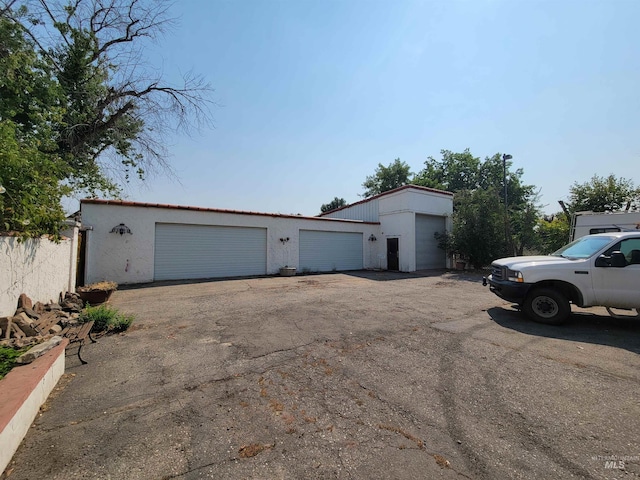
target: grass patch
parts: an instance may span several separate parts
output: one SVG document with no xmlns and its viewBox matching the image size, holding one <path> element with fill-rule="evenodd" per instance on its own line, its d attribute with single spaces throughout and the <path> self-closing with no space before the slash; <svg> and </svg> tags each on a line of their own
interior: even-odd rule
<svg viewBox="0 0 640 480">
<path fill-rule="evenodd" d="M 104 305 L 94 306 L 96 307 L 88 306 L 81 312 L 80 320 L 84 322 L 94 321 L 94 331 L 104 331 L 121 332 L 127 330 L 135 319 L 134 315 L 129 315 L 123 314 L 114 308 Z"/>
<path fill-rule="evenodd" d="M 16 359 L 25 352 L 26 349 L 16 349 L 8 347 L 0 347 L 0 380 L 12 369 L 16 362 Z"/>
</svg>

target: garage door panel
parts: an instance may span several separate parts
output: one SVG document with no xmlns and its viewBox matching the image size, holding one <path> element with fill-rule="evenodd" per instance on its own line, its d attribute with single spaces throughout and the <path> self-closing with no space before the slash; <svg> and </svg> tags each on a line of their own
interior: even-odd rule
<svg viewBox="0 0 640 480">
<path fill-rule="evenodd" d="M 446 255 L 444 251 L 438 247 L 438 240 L 434 237 L 436 232 L 443 233 L 445 230 L 445 217 L 416 214 L 416 270 L 446 268 Z"/>
<path fill-rule="evenodd" d="M 299 270 L 304 271 L 321 272 L 338 271 L 359 270 L 363 269 L 363 234 L 359 232 L 335 232 L 304 230 L 300 230 L 299 263 Z"/>
<path fill-rule="evenodd" d="M 171 224 L 157 224 L 155 242 L 154 280 L 210 278 L 255 275 L 266 275 L 266 228 Z"/>
</svg>

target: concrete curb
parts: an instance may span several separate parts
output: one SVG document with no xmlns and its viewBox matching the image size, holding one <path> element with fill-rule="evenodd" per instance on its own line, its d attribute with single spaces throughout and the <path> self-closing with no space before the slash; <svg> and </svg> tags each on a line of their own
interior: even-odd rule
<svg viewBox="0 0 640 480">
<path fill-rule="evenodd" d="M 69 342 L 65 338 L 60 344 L 28 365 L 16 367 L 0 381 L 0 473 L 4 471 L 30 427 L 38 412 L 40 407 L 46 400 L 65 370 L 65 348 Z"/>
</svg>

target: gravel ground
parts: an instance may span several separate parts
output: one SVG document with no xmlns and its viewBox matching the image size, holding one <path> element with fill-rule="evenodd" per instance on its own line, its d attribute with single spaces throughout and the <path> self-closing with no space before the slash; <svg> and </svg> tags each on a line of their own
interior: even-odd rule
<svg viewBox="0 0 640 480">
<path fill-rule="evenodd" d="M 562 328 L 535 324 L 481 286 L 479 275 L 436 272 L 420 274 L 360 273 L 277 277 L 149 286 L 115 292 L 111 304 L 138 317 L 128 333 L 104 337 L 82 350 L 88 365 L 80 365 L 72 350 L 68 355 L 66 373 L 3 476 L 12 480 L 43 478 L 49 479 L 344 478 L 469 478 L 473 479 L 640 478 L 640 320 L 613 320 L 597 309 L 575 309 L 570 323 Z"/>
</svg>

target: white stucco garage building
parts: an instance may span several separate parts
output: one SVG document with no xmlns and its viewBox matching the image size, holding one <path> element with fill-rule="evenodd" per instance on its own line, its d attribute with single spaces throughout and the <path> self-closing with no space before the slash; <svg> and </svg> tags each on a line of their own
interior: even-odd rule
<svg viewBox="0 0 640 480">
<path fill-rule="evenodd" d="M 439 248 L 433 234 L 451 229 L 452 193 L 416 186 L 405 186 L 317 217 L 309 217 L 111 200 L 88 199 L 81 202 L 82 225 L 86 232 L 84 240 L 84 283 L 111 280 L 123 284 L 157 281 L 276 274 L 282 266 L 294 267 L 300 272 L 344 271 L 366 269 L 388 269 L 409 272 L 422 269 L 448 267 L 445 253 Z"/>
</svg>

